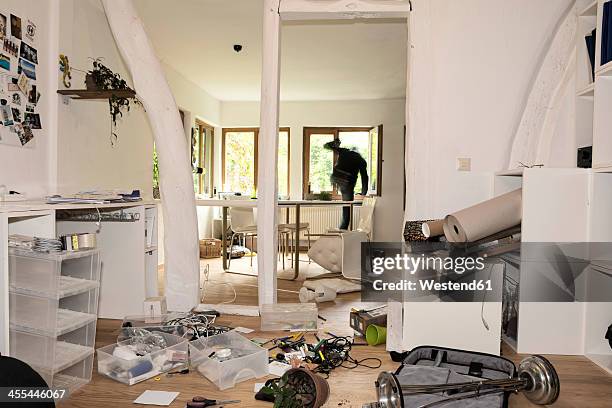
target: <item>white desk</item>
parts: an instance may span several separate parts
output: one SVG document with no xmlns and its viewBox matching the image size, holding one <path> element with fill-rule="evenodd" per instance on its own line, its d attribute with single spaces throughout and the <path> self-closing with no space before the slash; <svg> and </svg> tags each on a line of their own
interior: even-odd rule
<svg viewBox="0 0 612 408">
<path fill-rule="evenodd" d="M 304 200 L 278 200 L 278 206 L 284 208 L 295 207 L 296 212 L 294 224 L 295 225 L 294 238 L 295 245 L 294 262 L 294 275 L 292 280 L 298 279 L 299 273 L 299 237 L 300 213 L 301 207 L 330 206 L 350 206 L 351 210 L 351 221 L 349 229 L 352 229 L 353 223 L 353 209 L 355 205 L 361 205 L 362 201 L 340 201 Z M 257 205 L 257 200 L 253 199 L 249 200 L 223 199 L 205 199 L 201 200 L 196 200 L 196 206 L 222 207 L 222 243 L 223 269 L 227 270 L 226 234 L 227 228 L 227 209 L 230 207 L 255 208 Z M 289 222 L 287 213 L 287 224 Z"/>
<path fill-rule="evenodd" d="M 147 201 L 128 203 L 100 204 L 48 204 L 43 201 L 23 201 L 19 202 L 0 202 L 0 353 L 9 355 L 9 283 L 8 238 L 10 234 L 20 234 L 51 238 L 70 232 L 93 232 L 97 229 L 95 222 L 75 221 L 56 221 L 56 211 L 61 210 L 101 210 L 124 209 L 130 212 L 140 214 L 139 221 L 127 223 L 103 222 L 97 245 L 101 249 L 102 269 L 99 316 L 107 318 L 122 318 L 127 314 L 142 314 L 142 303 L 145 297 L 157 294 L 157 274 L 157 228 L 153 234 L 154 244 L 147 248 L 144 235 L 145 216 L 157 213 L 157 202 Z"/>
</svg>

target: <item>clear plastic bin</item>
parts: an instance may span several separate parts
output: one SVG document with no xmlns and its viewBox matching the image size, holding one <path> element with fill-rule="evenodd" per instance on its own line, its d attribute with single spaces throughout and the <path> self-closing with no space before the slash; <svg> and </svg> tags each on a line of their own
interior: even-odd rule
<svg viewBox="0 0 612 408">
<path fill-rule="evenodd" d="M 190 359 L 192 367 L 222 390 L 234 387 L 238 383 L 253 378 L 258 378 L 268 375 L 268 351 L 252 342 L 234 331 L 229 332 L 190 342 Z M 217 354 L 226 355 L 227 350 L 231 350 L 229 356 L 220 358 Z M 214 351 L 215 355 L 210 356 Z"/>
<path fill-rule="evenodd" d="M 32 296 L 10 292 L 10 325 L 12 329 L 49 336 L 58 336 L 79 328 L 96 321 L 97 295 L 97 289 L 58 300 L 53 298 Z"/>
<path fill-rule="evenodd" d="M 13 248 L 9 248 L 9 284 L 13 292 L 32 295 L 48 297 L 56 299 L 86 291 L 98 287 L 100 266 L 99 250 L 89 250 L 48 254 Z"/>
<path fill-rule="evenodd" d="M 261 327 L 261 331 L 279 331 L 283 330 L 306 331 L 317 330 L 318 318 L 318 310 L 315 303 L 279 304 L 265 304 L 260 307 Z"/>
<path fill-rule="evenodd" d="M 56 389 L 65 389 L 69 395 L 84 385 L 91 381 L 94 358 L 93 354 L 89 354 L 88 356 L 72 365 L 57 373 L 52 373 L 43 369 L 39 369 L 37 370 L 49 387 Z"/>
<path fill-rule="evenodd" d="M 50 337 L 10 330 L 10 355 L 18 359 L 25 361 L 38 371 L 47 373 L 51 376 L 73 365 L 89 356 L 93 355 L 93 348 L 90 346 L 68 342 Z"/>
<path fill-rule="evenodd" d="M 188 360 L 188 353 L 189 347 L 187 341 L 180 337 L 164 333 L 157 333 L 165 339 L 167 347 L 163 349 L 138 357 L 131 359 L 123 358 L 114 354 L 117 348 L 136 344 L 134 339 L 128 340 L 100 348 L 97 351 L 98 363 L 98 372 L 101 374 L 128 385 L 132 385 L 145 380 L 180 367 L 184 367 Z"/>
</svg>

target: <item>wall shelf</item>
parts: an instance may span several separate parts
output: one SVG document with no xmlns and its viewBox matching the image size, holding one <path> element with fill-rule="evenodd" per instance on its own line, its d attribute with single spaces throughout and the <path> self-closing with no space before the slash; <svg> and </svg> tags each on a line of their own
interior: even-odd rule
<svg viewBox="0 0 612 408">
<path fill-rule="evenodd" d="M 577 91 L 577 95 L 578 97 L 582 97 L 593 98 L 594 96 L 595 88 L 595 84 L 591 83 L 581 90 Z"/>
<path fill-rule="evenodd" d="M 597 10 L 598 2 L 599 1 L 595 0 L 586 7 L 579 12 L 579 16 L 583 17 L 590 17 L 598 15 L 597 14 Z"/>
<path fill-rule="evenodd" d="M 92 90 L 80 89 L 76 90 L 68 89 L 64 89 L 62 90 L 58 90 L 57 93 L 64 96 L 67 96 L 73 99 L 98 100 L 111 98 L 113 96 L 129 98 L 136 98 L 136 93 L 133 89 L 117 90 Z"/>
<path fill-rule="evenodd" d="M 609 62 L 602 66 L 596 71 L 596 75 L 599 76 L 612 76 L 612 61 Z"/>
</svg>

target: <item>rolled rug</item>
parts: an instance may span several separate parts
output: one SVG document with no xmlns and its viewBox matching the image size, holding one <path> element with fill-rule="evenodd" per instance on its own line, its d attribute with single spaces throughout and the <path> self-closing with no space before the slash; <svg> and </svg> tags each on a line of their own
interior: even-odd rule
<svg viewBox="0 0 612 408">
<path fill-rule="evenodd" d="M 520 224 L 522 217 L 522 189 L 518 189 L 511 192 L 504 194 L 451 214 L 446 217 L 443 229 L 446 237 L 449 242 L 473 242 Z"/>
<path fill-rule="evenodd" d="M 440 236 L 445 234 L 443 228 L 445 221 L 441 219 L 441 220 L 426 221 L 422 225 L 422 230 L 423 234 L 426 238 L 430 238 Z"/>
</svg>

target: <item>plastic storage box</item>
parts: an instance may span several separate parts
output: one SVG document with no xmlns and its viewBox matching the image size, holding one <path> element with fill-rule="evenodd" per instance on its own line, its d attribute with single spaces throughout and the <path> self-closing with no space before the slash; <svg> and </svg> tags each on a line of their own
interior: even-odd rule
<svg viewBox="0 0 612 408">
<path fill-rule="evenodd" d="M 185 366 L 188 362 L 189 343 L 184 338 L 165 333 L 157 332 L 155 336 L 161 336 L 165 341 L 166 347 L 141 356 L 129 356 L 139 342 L 135 337 L 118 343 L 103 347 L 97 350 L 98 364 L 98 372 L 122 383 L 132 385 L 166 372 Z"/>
<path fill-rule="evenodd" d="M 66 388 L 71 392 L 90 381 L 92 372 L 97 312 L 100 269 L 99 250 L 53 253 L 49 254 L 19 249 L 9 248 L 9 302 L 10 352 L 12 356 L 26 362 L 39 372 L 49 386 Z"/>
<path fill-rule="evenodd" d="M 192 367 L 222 390 L 234 387 L 238 383 L 253 378 L 258 378 L 268 375 L 268 351 L 252 342 L 234 331 L 200 339 L 190 342 L 190 359 Z"/>
<path fill-rule="evenodd" d="M 318 316 L 318 310 L 316 304 L 312 303 L 284 304 L 265 304 L 260 307 L 261 325 L 261 331 L 274 331 L 287 330 L 302 331 L 317 330 Z"/>
</svg>

